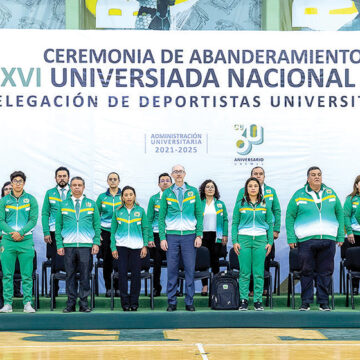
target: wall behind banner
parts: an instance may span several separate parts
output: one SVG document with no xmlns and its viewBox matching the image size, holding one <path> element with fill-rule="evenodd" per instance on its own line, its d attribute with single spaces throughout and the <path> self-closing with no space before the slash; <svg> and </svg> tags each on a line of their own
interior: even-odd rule
<svg viewBox="0 0 360 360">
<path fill-rule="evenodd" d="M 238 190 L 243 186 L 253 167 L 259 165 L 266 169 L 266 183 L 277 190 L 282 209 L 282 224 L 280 236 L 276 243 L 276 257 L 281 263 L 281 279 L 285 279 L 288 272 L 288 248 L 284 224 L 286 207 L 294 191 L 303 186 L 306 180 L 306 170 L 313 165 L 322 167 L 324 184 L 334 188 L 342 201 L 352 188 L 353 181 L 359 171 L 357 167 L 359 122 L 357 107 L 322 107 L 316 96 L 356 94 L 356 89 L 334 88 L 289 88 L 269 88 L 256 86 L 247 88 L 207 87 L 133 88 L 70 86 L 55 88 L 49 81 L 49 70 L 69 67 L 81 69 L 93 66 L 107 70 L 113 64 L 49 64 L 44 62 L 44 51 L 49 48 L 92 49 L 133 49 L 135 44 L 153 49 L 154 53 L 163 47 L 169 49 L 185 49 L 185 54 L 194 49 L 233 49 L 238 42 L 238 33 L 213 32 L 210 38 L 206 32 L 160 32 L 155 39 L 151 32 L 124 32 L 124 37 L 119 39 L 117 31 L 100 32 L 96 31 L 29 32 L 23 31 L 4 31 L 4 50 L 0 56 L 0 63 L 6 68 L 15 66 L 27 70 L 34 65 L 42 69 L 42 86 L 19 87 L 20 76 L 14 75 L 17 86 L 6 83 L 0 95 L 0 114 L 3 137 L 0 146 L 3 159 L 0 169 L 0 179 L 5 182 L 13 170 L 23 170 L 28 177 L 26 191 L 36 196 L 41 207 L 46 190 L 54 186 L 54 171 L 59 165 L 68 166 L 72 176 L 79 175 L 86 179 L 86 195 L 93 199 L 106 190 L 106 176 L 111 171 L 119 172 L 122 186 L 131 185 L 136 188 L 140 205 L 146 208 L 150 196 L 158 191 L 157 182 L 158 174 L 170 171 L 173 164 L 180 163 L 186 167 L 188 183 L 197 187 L 206 179 L 211 178 L 218 184 L 221 196 L 231 216 Z M 325 38 L 321 33 L 278 33 L 242 32 L 241 49 L 288 49 L 329 48 L 351 49 L 356 42 L 356 34 L 343 38 L 339 32 Z M 59 94 L 74 97 L 81 92 L 81 96 L 99 95 L 99 107 L 69 107 L 16 105 L 15 95 L 55 96 Z M 268 100 L 272 96 L 294 96 L 302 98 L 302 105 L 271 107 Z M 46 258 L 40 219 L 35 231 L 35 244 L 40 264 Z M 206 107 L 199 99 L 197 106 L 173 104 L 180 94 L 188 101 L 190 96 L 209 96 Z M 212 100 L 220 95 L 247 98 L 242 104 L 237 99 L 235 105 L 222 108 Z M 131 96 L 130 107 L 108 106 L 107 96 Z M 202 70 L 210 66 L 215 68 L 221 79 L 225 77 L 227 66 L 222 64 L 202 65 L 192 64 Z M 351 67 L 353 80 L 359 78 L 359 68 L 354 65 L 345 65 Z M 165 107 L 162 101 L 164 95 L 173 97 L 172 103 Z M 148 97 L 149 105 L 140 107 L 139 96 Z M 254 106 L 253 96 L 262 97 L 262 106 Z M 178 67 L 182 70 L 185 65 L 163 65 L 166 70 Z M 306 105 L 305 95 L 316 97 L 310 105 Z M 267 64 L 247 65 L 264 71 Z M 127 63 L 115 66 L 129 69 L 132 65 Z M 287 69 L 292 65 L 280 65 Z M 247 67 L 241 64 L 234 67 Z"/>
</svg>

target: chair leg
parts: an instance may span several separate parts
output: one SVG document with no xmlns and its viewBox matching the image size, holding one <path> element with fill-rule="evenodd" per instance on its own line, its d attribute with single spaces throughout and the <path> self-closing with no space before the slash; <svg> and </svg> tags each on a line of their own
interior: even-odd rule
<svg viewBox="0 0 360 360">
<path fill-rule="evenodd" d="M 280 267 L 277 267 L 277 295 L 280 296 Z"/>
<path fill-rule="evenodd" d="M 51 274 L 50 279 L 50 296 L 51 300 L 50 301 L 50 310 L 53 311 L 54 309 L 55 300 L 54 283 L 54 274 Z"/>
<path fill-rule="evenodd" d="M 44 285 L 45 287 L 44 282 L 44 264 L 42 264 L 42 270 L 41 275 L 42 273 L 42 280 L 41 278 L 42 283 L 41 286 L 42 284 L 41 291 L 41 296 L 44 296 Z"/>
<path fill-rule="evenodd" d="M 352 309 L 355 309 L 354 298 L 354 292 L 353 290 L 352 275 L 350 271 L 349 284 L 350 282 L 350 289 L 351 301 L 351 305 Z"/>
<path fill-rule="evenodd" d="M 36 273 L 35 272 L 34 281 L 35 298 L 35 310 L 38 310 L 39 308 L 39 275 Z"/>
<path fill-rule="evenodd" d="M 288 285 L 287 300 L 287 307 L 290 307 L 290 299 L 291 287 L 290 274 L 289 272 L 288 279 Z"/>
<path fill-rule="evenodd" d="M 150 273 L 150 304 L 151 310 L 154 310 L 154 297 L 153 290 L 154 292 L 153 283 L 153 275 L 154 274 Z"/>
<path fill-rule="evenodd" d="M 334 290 L 334 286 L 333 275 L 331 278 L 331 300 L 332 310 L 336 309 L 335 308 Z"/>
<path fill-rule="evenodd" d="M 345 302 L 347 308 L 349 305 L 349 273 L 347 273 L 346 278 L 346 304 Z"/>
<path fill-rule="evenodd" d="M 291 303 L 292 309 L 295 309 L 295 282 L 293 273 L 290 274 L 291 278 Z"/>
<path fill-rule="evenodd" d="M 112 272 L 111 277 L 111 310 L 114 310 L 114 276 Z"/>
<path fill-rule="evenodd" d="M 343 286 L 343 271 L 344 273 L 343 264 L 341 260 L 340 262 L 340 269 L 339 284 L 339 294 L 342 294 Z"/>
<path fill-rule="evenodd" d="M 96 261 L 94 268 L 95 276 L 94 280 L 95 278 L 95 292 L 98 297 L 99 295 L 99 280 L 98 271 L 99 273 L 98 268 L 98 264 Z"/>
<path fill-rule="evenodd" d="M 211 301 L 212 291 L 212 287 L 213 277 L 214 275 L 211 271 L 209 281 L 209 288 L 208 295 L 209 293 L 208 303 L 208 307 L 211 307 Z"/>
<path fill-rule="evenodd" d="M 96 287 L 95 275 L 93 274 L 91 274 L 91 309 L 94 309 L 95 307 L 95 285 Z"/>
<path fill-rule="evenodd" d="M 148 279 L 144 278 L 144 285 L 145 291 L 145 295 L 146 297 L 148 292 L 147 289 L 147 280 Z"/>
</svg>

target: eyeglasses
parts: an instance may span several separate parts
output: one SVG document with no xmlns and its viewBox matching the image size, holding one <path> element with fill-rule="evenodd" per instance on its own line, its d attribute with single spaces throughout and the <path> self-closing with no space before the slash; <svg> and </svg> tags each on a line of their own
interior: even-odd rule
<svg viewBox="0 0 360 360">
<path fill-rule="evenodd" d="M 118 178 L 110 178 L 107 180 L 111 181 L 115 181 L 113 182 L 118 181 Z"/>
<path fill-rule="evenodd" d="M 20 185 L 24 183 L 24 181 L 22 180 L 13 180 L 12 183 L 15 184 L 19 184 Z"/>
<path fill-rule="evenodd" d="M 186 172 L 183 170 L 175 170 L 171 172 L 174 174 L 182 174 Z"/>
</svg>

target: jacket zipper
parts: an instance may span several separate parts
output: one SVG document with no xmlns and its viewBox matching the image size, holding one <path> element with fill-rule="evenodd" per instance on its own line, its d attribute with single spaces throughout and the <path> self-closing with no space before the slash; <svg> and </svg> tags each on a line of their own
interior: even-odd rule
<svg viewBox="0 0 360 360">
<path fill-rule="evenodd" d="M 76 211 L 75 209 L 75 214 L 77 222 L 77 240 L 79 240 L 79 219 L 80 215 L 81 203 L 80 206 L 79 213 L 77 216 Z M 79 247 L 79 241 L 77 241 L 77 247 Z"/>
<path fill-rule="evenodd" d="M 129 234 L 130 236 L 130 220 L 131 210 L 130 213 L 128 211 L 128 241 L 130 241 Z"/>
<path fill-rule="evenodd" d="M 253 205 L 252 204 L 253 208 L 253 229 L 255 229 L 255 206 Z M 253 240 L 255 240 L 255 235 L 253 235 Z"/>
</svg>

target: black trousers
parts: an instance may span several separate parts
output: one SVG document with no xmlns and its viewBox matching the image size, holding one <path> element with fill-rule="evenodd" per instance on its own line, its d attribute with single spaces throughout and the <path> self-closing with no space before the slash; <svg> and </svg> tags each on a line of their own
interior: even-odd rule
<svg viewBox="0 0 360 360">
<path fill-rule="evenodd" d="M 103 276 L 105 284 L 105 287 L 107 291 L 111 289 L 111 276 L 113 269 L 113 261 L 112 252 L 110 247 L 111 237 L 111 232 L 105 230 L 101 230 L 101 235 L 102 239 L 103 239 L 101 243 L 98 257 L 103 259 Z M 119 289 L 118 288 L 118 284 L 116 282 L 114 285 L 115 290 Z"/>
<path fill-rule="evenodd" d="M 138 306 L 138 301 L 140 293 L 141 285 L 141 260 L 140 255 L 141 249 L 132 249 L 125 247 L 117 247 L 119 257 L 118 261 L 119 287 L 122 307 L 134 306 Z M 131 274 L 130 279 L 131 283 L 130 288 L 130 296 L 128 293 L 128 272 L 132 273 Z"/>
<path fill-rule="evenodd" d="M 334 240 L 318 239 L 312 239 L 298 243 L 300 263 L 301 265 L 301 297 L 303 303 L 312 303 L 314 296 L 314 280 L 316 280 L 317 288 L 317 304 L 328 304 L 329 302 L 328 296 L 331 283 L 331 279 L 334 269 L 334 257 L 336 249 L 336 244 Z"/>
<path fill-rule="evenodd" d="M 161 249 L 160 245 L 160 241 L 159 234 L 157 233 L 153 233 L 154 237 L 154 241 L 156 246 L 155 248 L 149 248 L 150 253 L 150 257 L 154 260 L 153 272 L 154 280 L 154 289 L 160 292 L 162 288 L 160 281 L 161 275 L 161 268 L 162 260 L 166 260 L 166 252 Z"/>
<path fill-rule="evenodd" d="M 64 263 L 65 261 L 66 281 L 66 288 L 68 297 L 67 306 L 69 307 L 73 307 L 76 305 L 77 293 L 79 293 L 79 299 L 80 299 L 79 303 L 80 307 L 88 307 L 88 299 L 87 299 L 90 294 L 90 282 L 91 260 L 91 247 L 65 247 L 65 256 Z M 80 276 L 80 281 L 79 292 L 78 291 L 78 283 L 76 279 L 76 273 L 78 269 Z"/>
<path fill-rule="evenodd" d="M 52 268 L 55 269 L 55 265 L 57 250 L 55 235 L 55 232 L 50 232 L 50 234 L 52 242 L 51 244 L 49 243 L 45 244 L 47 245 L 47 256 L 49 256 L 51 260 L 52 264 Z M 59 280 L 55 280 L 54 282 L 55 290 L 55 296 L 59 295 L 58 294 L 59 288 Z"/>
<path fill-rule="evenodd" d="M 216 232 L 203 232 L 202 246 L 208 248 L 210 255 L 210 263 L 213 274 L 217 274 L 219 271 L 219 260 L 222 244 L 220 243 L 216 243 Z M 202 285 L 204 286 L 208 285 L 208 279 L 202 279 Z"/>
</svg>

